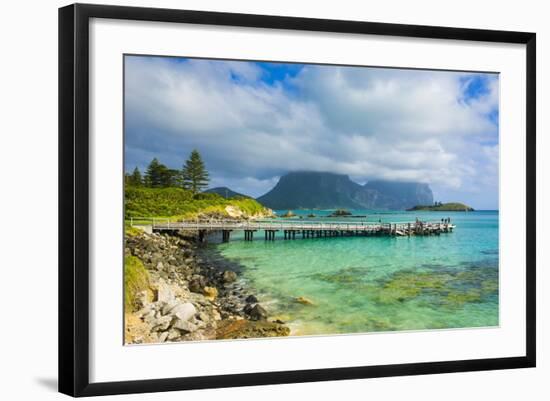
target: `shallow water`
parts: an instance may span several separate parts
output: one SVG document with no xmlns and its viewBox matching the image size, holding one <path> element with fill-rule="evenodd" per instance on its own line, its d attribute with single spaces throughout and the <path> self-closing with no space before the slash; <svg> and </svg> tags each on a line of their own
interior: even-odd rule
<svg viewBox="0 0 550 401">
<path fill-rule="evenodd" d="M 438 221 L 448 216 L 457 227 L 453 233 L 424 237 L 344 237 L 304 239 L 297 235 L 296 240 L 284 240 L 279 232 L 275 241 L 264 241 L 263 232 L 256 233 L 254 241 L 245 243 L 242 234 L 234 234 L 229 243 L 216 245 L 218 251 L 226 258 L 241 265 L 243 279 L 258 292 L 260 300 L 273 317 L 279 318 L 288 323 L 294 335 L 331 334 L 379 331 L 494 326 L 498 324 L 498 211 L 460 212 L 386 212 L 352 211 L 357 215 L 367 215 L 367 218 L 326 218 L 330 211 L 313 211 L 303 210 L 294 212 L 304 217 L 313 212 L 318 216 L 310 221 L 354 221 L 393 222 L 414 221 L 416 217 L 424 221 Z M 296 297 L 306 297 L 312 304 L 297 303 Z"/>
</svg>

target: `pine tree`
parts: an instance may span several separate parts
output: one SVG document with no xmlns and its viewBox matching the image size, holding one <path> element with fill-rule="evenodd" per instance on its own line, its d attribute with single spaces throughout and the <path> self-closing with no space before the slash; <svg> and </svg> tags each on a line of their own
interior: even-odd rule
<svg viewBox="0 0 550 401">
<path fill-rule="evenodd" d="M 184 188 L 190 189 L 195 194 L 199 192 L 208 185 L 209 179 L 209 175 L 206 170 L 205 165 L 198 151 L 194 149 L 191 153 L 189 158 L 183 167 L 182 174 L 182 180 Z"/>
<path fill-rule="evenodd" d="M 128 184 L 134 186 L 141 186 L 143 183 L 141 173 L 138 168 L 136 166 L 131 175 L 128 175 Z"/>
<path fill-rule="evenodd" d="M 124 184 L 127 185 L 131 185 L 131 180 L 132 178 L 130 174 L 129 173 L 125 173 L 124 176 Z"/>
<path fill-rule="evenodd" d="M 181 170 L 171 169 L 167 169 L 165 172 L 164 184 L 168 187 L 181 187 L 182 185 L 182 172 Z"/>
<path fill-rule="evenodd" d="M 145 184 L 150 187 L 155 188 L 159 188 L 164 186 L 165 176 L 165 172 L 168 168 L 159 162 L 157 158 L 154 158 L 150 163 L 146 170 L 145 177 Z"/>
</svg>

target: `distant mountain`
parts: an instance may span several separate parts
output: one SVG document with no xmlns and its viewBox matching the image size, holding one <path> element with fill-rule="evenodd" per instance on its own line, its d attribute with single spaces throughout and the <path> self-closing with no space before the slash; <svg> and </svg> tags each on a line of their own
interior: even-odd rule
<svg viewBox="0 0 550 401">
<path fill-rule="evenodd" d="M 249 196 L 241 194 L 230 189 L 226 187 L 217 187 L 209 189 L 208 189 L 202 192 L 207 193 L 214 193 L 219 195 L 225 198 L 241 197 L 250 198 Z"/>
<path fill-rule="evenodd" d="M 392 210 L 403 210 L 419 204 L 433 204 L 433 194 L 428 184 L 413 182 L 398 182 L 377 180 L 368 182 L 364 185 L 364 188 L 377 193 L 374 203 L 380 208 Z"/>
<path fill-rule="evenodd" d="M 408 182 L 372 181 L 362 186 L 354 182 L 346 175 L 321 172 L 292 172 L 283 176 L 272 190 L 257 199 L 262 204 L 273 209 L 296 209 L 300 208 L 309 209 L 317 208 L 322 209 L 340 208 L 359 209 L 397 210 L 403 210 L 421 204 L 433 204 L 433 194 L 428 184 Z"/>
</svg>

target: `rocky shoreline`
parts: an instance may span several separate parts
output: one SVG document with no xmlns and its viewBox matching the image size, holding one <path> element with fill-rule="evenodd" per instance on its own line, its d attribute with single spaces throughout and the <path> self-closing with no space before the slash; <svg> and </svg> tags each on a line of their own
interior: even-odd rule
<svg viewBox="0 0 550 401">
<path fill-rule="evenodd" d="M 148 272 L 149 288 L 138 293 L 133 301 L 135 311 L 125 310 L 125 343 L 130 344 L 171 342 L 287 336 L 291 331 L 283 322 L 270 320 L 266 310 L 261 306 L 252 290 L 246 287 L 240 279 L 238 269 L 216 262 L 199 249 L 196 240 L 191 234 L 182 232 L 176 235 L 140 232 L 125 236 L 125 255 L 137 257 Z"/>
</svg>

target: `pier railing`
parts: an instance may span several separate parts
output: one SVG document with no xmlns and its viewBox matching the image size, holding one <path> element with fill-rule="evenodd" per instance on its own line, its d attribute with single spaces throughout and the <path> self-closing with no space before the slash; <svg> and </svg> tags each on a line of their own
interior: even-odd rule
<svg viewBox="0 0 550 401">
<path fill-rule="evenodd" d="M 293 220 L 289 221 L 271 220 L 251 220 L 253 221 L 213 219 L 211 220 L 189 220 L 179 221 L 166 218 L 130 218 L 130 225 L 142 225 L 151 226 L 153 230 L 159 231 L 166 230 L 206 230 L 210 231 L 221 230 L 241 230 L 245 231 L 260 230 L 279 231 L 277 230 L 298 231 L 302 230 L 319 231 L 329 230 L 344 231 L 378 231 L 383 230 L 407 232 L 419 228 L 430 231 L 435 230 L 448 231 L 456 227 L 448 222 L 434 221 L 392 222 L 356 222 L 342 221 L 320 222 L 305 222 Z"/>
</svg>

